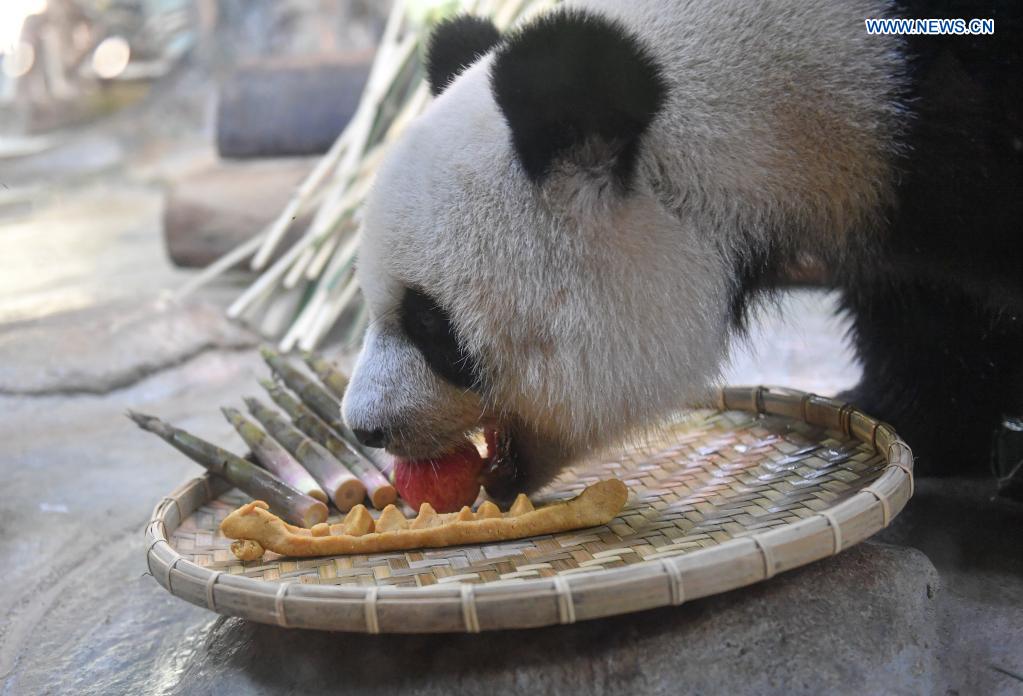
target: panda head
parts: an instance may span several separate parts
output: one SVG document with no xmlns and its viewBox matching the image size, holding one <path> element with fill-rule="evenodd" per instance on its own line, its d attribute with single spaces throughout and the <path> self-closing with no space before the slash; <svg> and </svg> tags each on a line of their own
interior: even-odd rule
<svg viewBox="0 0 1023 696">
<path fill-rule="evenodd" d="M 436 99 L 389 151 L 364 208 L 358 273 L 372 319 L 343 404 L 344 419 L 364 442 L 410 458 L 432 458 L 461 443 L 466 432 L 482 426 L 497 428 L 518 460 L 527 490 L 548 481 L 564 464 L 681 405 L 703 399 L 725 344 L 727 300 L 715 287 L 720 272 L 712 250 L 686 241 L 692 236 L 658 200 L 650 185 L 648 138 L 662 114 L 669 89 L 655 60 L 637 37 L 616 21 L 578 12 L 555 12 L 503 39 L 488 22 L 463 17 L 440 26 L 430 43 L 428 74 Z"/>
</svg>

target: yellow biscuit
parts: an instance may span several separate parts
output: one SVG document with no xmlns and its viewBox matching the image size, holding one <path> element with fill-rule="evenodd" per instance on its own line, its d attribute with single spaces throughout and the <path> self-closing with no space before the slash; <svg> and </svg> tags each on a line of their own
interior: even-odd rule
<svg viewBox="0 0 1023 696">
<path fill-rule="evenodd" d="M 231 548 L 241 560 L 255 560 L 257 550 L 264 549 L 286 556 L 315 556 L 374 553 L 420 548 L 496 542 L 608 524 L 623 507 L 628 495 L 628 488 L 616 478 L 592 484 L 573 499 L 535 509 L 524 495 L 520 495 L 507 513 L 501 513 L 493 503 L 483 503 L 475 514 L 468 507 L 457 513 L 438 514 L 427 503 L 422 506 L 418 517 L 410 523 L 397 508 L 390 505 L 376 522 L 361 505 L 353 508 L 342 523 L 330 526 L 328 535 L 319 525 L 315 532 L 288 524 L 268 511 L 261 501 L 250 502 L 230 514 L 221 524 L 222 534 L 236 540 Z"/>
</svg>

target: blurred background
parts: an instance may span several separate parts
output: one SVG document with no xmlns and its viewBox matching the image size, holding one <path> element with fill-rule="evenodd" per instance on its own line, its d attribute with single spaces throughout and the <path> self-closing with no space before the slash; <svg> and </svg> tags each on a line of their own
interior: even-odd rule
<svg viewBox="0 0 1023 696">
<path fill-rule="evenodd" d="M 349 121 L 355 109 L 389 9 L 389 2 L 370 0 L 5 0 L 0 3 L 0 232 L 0 321 L 37 317 L 133 293 L 180 286 L 186 276 L 177 269 L 201 267 L 256 233 L 281 210 L 290 194 Z"/>
<path fill-rule="evenodd" d="M 196 111 L 177 114 L 183 127 L 196 127 L 197 117 L 215 90 L 215 83 L 243 65 L 266 60 L 289 61 L 330 60 L 372 50 L 390 5 L 387 1 L 349 0 L 6 0 L 0 7 L 0 98 L 5 136 L 43 133 L 93 121 L 144 101 L 171 87 L 188 87 L 172 101 Z"/>
<path fill-rule="evenodd" d="M 177 300 L 198 288 L 197 276 L 181 270 L 203 268 L 242 246 L 215 274 L 204 275 L 230 316 L 285 349 L 321 346 L 332 336 L 350 349 L 357 345 L 367 318 L 353 275 L 358 208 L 381 152 L 428 100 L 421 69 L 422 38 L 436 19 L 469 8 L 485 13 L 508 7 L 537 8 L 548 0 L 408 0 L 392 12 L 392 3 L 361 0 L 11 0 L 0 8 L 0 219 L 6 233 L 0 249 L 12 263 L 0 286 L 0 319 L 30 318 L 83 307 L 91 301 L 173 288 Z M 133 218 L 140 233 L 128 238 L 113 231 Z M 48 224 L 52 215 L 76 220 L 73 229 Z M 378 54 L 376 90 L 364 90 Z"/>
</svg>

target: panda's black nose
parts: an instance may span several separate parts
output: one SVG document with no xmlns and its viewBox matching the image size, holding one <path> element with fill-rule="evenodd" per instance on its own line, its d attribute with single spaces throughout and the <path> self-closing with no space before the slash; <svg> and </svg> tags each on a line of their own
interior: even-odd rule
<svg viewBox="0 0 1023 696">
<path fill-rule="evenodd" d="M 384 448 L 387 444 L 387 438 L 385 432 L 382 428 L 378 428 L 370 430 L 357 428 L 352 431 L 360 443 L 364 446 L 374 448 Z"/>
</svg>

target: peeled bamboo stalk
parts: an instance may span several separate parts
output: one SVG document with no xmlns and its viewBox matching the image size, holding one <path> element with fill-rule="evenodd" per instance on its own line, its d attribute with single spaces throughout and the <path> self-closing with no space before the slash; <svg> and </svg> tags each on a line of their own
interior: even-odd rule
<svg viewBox="0 0 1023 696">
<path fill-rule="evenodd" d="M 286 483 L 299 491 L 324 503 L 328 502 L 327 495 L 308 472 L 291 454 L 256 425 L 249 420 L 236 409 L 224 406 L 221 411 L 246 443 L 259 463 Z"/>
<path fill-rule="evenodd" d="M 289 270 L 282 282 L 283 288 L 288 289 L 294 288 L 303 277 L 307 267 L 312 261 L 318 249 L 311 246 L 305 249 Z"/>
<path fill-rule="evenodd" d="M 305 276 L 307 280 L 316 280 L 334 253 L 340 240 L 340 233 L 332 233 L 324 242 L 317 251 L 315 256 L 305 271 Z"/>
<path fill-rule="evenodd" d="M 227 315 L 231 318 L 237 318 L 266 293 L 272 291 L 286 273 L 291 264 L 299 257 L 305 248 L 316 241 L 314 237 L 307 236 L 298 241 L 248 287 L 228 308 Z"/>
<path fill-rule="evenodd" d="M 300 214 L 305 204 L 315 193 L 336 165 L 347 148 L 349 138 L 344 131 L 335 141 L 329 150 L 300 185 L 277 218 L 269 226 L 251 264 L 252 270 L 260 270 L 268 261 L 293 220 Z"/>
<path fill-rule="evenodd" d="M 304 361 L 335 399 L 342 400 L 349 382 L 348 376 L 346 375 L 320 354 L 316 352 L 306 352 L 303 357 Z"/>
<path fill-rule="evenodd" d="M 353 275 L 342 290 L 334 296 L 330 297 L 326 303 L 320 308 L 315 319 L 311 325 L 298 340 L 298 347 L 302 350 L 310 350 L 318 344 L 322 337 L 326 335 L 344 310 L 359 293 L 359 285 L 355 276 Z"/>
<path fill-rule="evenodd" d="M 271 297 L 267 301 L 261 318 L 258 324 L 260 333 L 265 336 L 280 336 L 286 331 L 301 303 L 306 288 L 302 286 L 290 290 L 282 291 Z"/>
<path fill-rule="evenodd" d="M 346 278 L 350 276 L 354 265 L 354 251 L 351 255 L 335 254 L 331 259 L 316 283 L 312 295 L 309 300 L 295 318 L 293 328 L 289 333 L 290 338 L 281 342 L 280 349 L 285 352 L 289 351 L 302 339 L 308 336 L 314 329 L 320 316 L 328 302 L 332 301 L 337 285 Z"/>
<path fill-rule="evenodd" d="M 274 411 L 253 398 L 244 398 L 246 405 L 252 415 L 263 425 L 273 438 L 281 444 L 302 464 L 324 489 L 340 511 L 346 512 L 365 498 L 366 490 L 364 484 L 341 464 L 329 451 L 286 421 Z"/>
<path fill-rule="evenodd" d="M 303 236 L 252 283 L 228 308 L 227 315 L 231 318 L 238 318 L 258 302 L 261 298 L 270 293 L 278 286 L 283 286 L 283 280 L 292 265 L 302 258 L 306 250 L 331 233 L 342 222 L 341 218 L 352 213 L 357 202 L 346 195 L 339 204 L 331 205 L 329 201 L 324 203 L 320 210 L 330 212 L 323 217 L 329 224 L 318 225 L 314 222 Z"/>
<path fill-rule="evenodd" d="M 141 428 L 158 436 L 212 473 L 223 478 L 253 498 L 265 501 L 284 518 L 297 525 L 309 528 L 326 520 L 328 511 L 324 503 L 305 494 L 283 482 L 268 471 L 221 448 L 162 421 L 154 416 L 128 411 L 128 416 Z"/>
<path fill-rule="evenodd" d="M 229 251 L 191 278 L 179 289 L 174 294 L 175 299 L 181 300 L 189 296 L 197 290 L 253 254 L 264 240 L 266 236 L 265 232 L 257 234 Z"/>
<path fill-rule="evenodd" d="M 335 432 L 304 404 L 300 402 L 280 386 L 268 380 L 264 380 L 260 382 L 276 404 L 286 412 L 298 428 L 329 451 L 362 481 L 375 508 L 381 509 L 394 502 L 397 496 L 395 489 L 373 463 L 347 442 L 341 439 Z"/>
<path fill-rule="evenodd" d="M 320 308 L 326 300 L 326 295 L 315 291 L 302 308 L 294 322 L 280 342 L 280 349 L 285 352 L 289 351 L 294 347 L 303 331 L 310 325 L 317 314 Z"/>
</svg>

